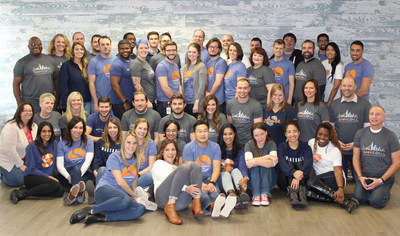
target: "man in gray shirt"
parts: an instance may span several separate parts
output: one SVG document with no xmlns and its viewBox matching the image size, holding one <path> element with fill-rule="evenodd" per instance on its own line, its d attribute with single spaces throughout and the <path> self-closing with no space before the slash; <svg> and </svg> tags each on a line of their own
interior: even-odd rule
<svg viewBox="0 0 400 236">
<path fill-rule="evenodd" d="M 388 202 L 390 198 L 390 191 L 394 182 L 394 176 L 400 165 L 400 145 L 397 137 L 392 131 L 382 126 L 385 119 L 385 112 L 383 108 L 379 106 L 373 106 L 369 112 L 370 127 L 368 127 L 358 130 L 354 138 L 353 161 L 355 171 L 358 177 L 354 190 L 354 197 L 361 203 L 369 202 L 375 208 L 383 208 Z"/>
<path fill-rule="evenodd" d="M 166 56 L 165 49 L 165 43 L 172 40 L 171 35 L 167 32 L 166 32 L 162 34 L 161 33 L 159 42 L 160 44 L 160 52 L 156 55 L 152 56 L 149 62 L 150 66 L 152 67 L 153 71 L 156 71 L 157 66 L 160 62 L 164 60 Z M 177 54 L 174 60 L 174 63 L 178 65 L 179 68 L 181 68 L 181 63 L 180 59 L 179 54 Z"/>
<path fill-rule="evenodd" d="M 141 91 L 136 91 L 133 96 L 132 103 L 134 108 L 127 111 L 122 115 L 121 123 L 121 127 L 124 133 L 133 129 L 135 123 L 137 119 L 142 118 L 146 119 L 149 123 L 150 127 L 150 131 L 151 137 L 157 145 L 159 135 L 158 133 L 159 125 L 161 118 L 159 114 L 154 110 L 147 107 L 148 98 L 145 92 Z"/>
<path fill-rule="evenodd" d="M 330 121 L 335 128 L 343 153 L 343 160 L 342 167 L 347 177 L 348 164 L 352 162 L 353 155 L 354 135 L 360 129 L 369 125 L 368 116 L 369 110 L 371 106 L 369 102 L 365 99 L 356 95 L 355 93 L 356 87 L 355 81 L 350 77 L 345 77 L 341 83 L 341 89 L 343 96 L 333 101 L 329 109 L 330 115 Z M 354 175 L 354 169 L 353 171 L 353 177 Z"/>
<path fill-rule="evenodd" d="M 259 102 L 249 96 L 251 88 L 249 82 L 245 79 L 240 79 L 237 83 L 236 92 L 237 90 L 237 97 L 229 101 L 226 108 L 227 114 L 227 118 L 228 122 L 234 125 L 237 129 L 237 135 L 239 139 L 240 144 L 245 145 L 251 138 L 250 130 L 253 124 L 257 122 L 262 122 L 263 115 L 263 111 L 262 107 Z"/>
<path fill-rule="evenodd" d="M 316 79 L 320 88 L 320 94 L 322 98 L 325 90 L 326 80 L 326 71 L 323 65 L 318 59 L 314 58 L 315 48 L 315 44 L 310 40 L 305 40 L 302 45 L 302 53 L 304 60 L 299 63 L 296 68 L 295 79 L 295 87 L 294 96 L 295 104 L 299 103 L 302 99 L 302 88 L 303 84 L 307 79 L 312 78 Z"/>
<path fill-rule="evenodd" d="M 180 130 L 178 135 L 178 139 L 182 140 L 187 143 L 194 140 L 195 138 L 193 126 L 196 122 L 196 119 L 192 116 L 184 112 L 184 109 L 186 105 L 183 95 L 179 93 L 175 93 L 171 98 L 171 107 L 172 113 L 162 118 L 159 125 L 159 141 L 162 141 L 167 138 L 165 137 L 163 128 L 165 123 L 169 120 L 176 120 L 180 126 Z"/>
<path fill-rule="evenodd" d="M 58 88 L 57 66 L 55 60 L 50 56 L 42 53 L 42 41 L 37 37 L 33 37 L 29 40 L 28 47 L 31 53 L 18 60 L 14 68 L 13 90 L 14 96 L 18 105 L 24 102 L 29 102 L 33 104 L 35 112 L 40 112 L 39 101 L 40 94 L 47 93 L 55 94 L 57 103 L 59 99 Z"/>
<path fill-rule="evenodd" d="M 60 141 L 61 134 L 61 130 L 59 126 L 59 121 L 60 113 L 53 111 L 53 109 L 55 102 L 55 96 L 50 93 L 44 93 L 39 97 L 40 103 L 41 111 L 35 114 L 33 120 L 37 125 L 44 121 L 50 122 L 52 124 L 56 140 Z"/>
</svg>

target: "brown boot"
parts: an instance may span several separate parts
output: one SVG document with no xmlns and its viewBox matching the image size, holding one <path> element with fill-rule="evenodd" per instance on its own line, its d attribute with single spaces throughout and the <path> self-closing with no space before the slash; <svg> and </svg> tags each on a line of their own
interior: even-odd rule
<svg viewBox="0 0 400 236">
<path fill-rule="evenodd" d="M 203 216 L 204 214 L 204 213 L 201 208 L 201 203 L 200 198 L 194 198 L 192 202 L 192 212 L 194 217 Z"/>
<path fill-rule="evenodd" d="M 168 204 L 168 202 L 165 206 L 164 210 L 167 220 L 169 220 L 171 223 L 179 225 L 182 224 L 182 220 L 181 220 L 176 212 L 175 204 Z"/>
</svg>

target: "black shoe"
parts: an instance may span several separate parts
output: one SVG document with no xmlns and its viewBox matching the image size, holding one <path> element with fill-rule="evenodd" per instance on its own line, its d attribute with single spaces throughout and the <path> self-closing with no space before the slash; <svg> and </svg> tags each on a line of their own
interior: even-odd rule
<svg viewBox="0 0 400 236">
<path fill-rule="evenodd" d="M 250 198 L 248 194 L 245 192 L 241 192 L 240 197 L 239 197 L 242 204 L 242 208 L 248 208 L 249 202 L 250 202 Z"/>
<path fill-rule="evenodd" d="M 70 224 L 74 224 L 79 222 L 86 218 L 89 215 L 92 208 L 93 207 L 86 207 L 81 209 L 77 211 L 76 211 L 71 215 L 70 220 Z"/>
<path fill-rule="evenodd" d="M 353 210 L 357 208 L 359 205 L 359 203 L 357 199 L 353 198 L 352 199 L 348 199 L 344 200 L 340 205 L 342 205 L 340 206 L 347 210 L 348 213 L 351 214 Z"/>
<path fill-rule="evenodd" d="M 307 191 L 306 186 L 299 186 L 298 196 L 299 201 L 299 205 L 304 206 L 302 207 L 308 206 L 308 204 L 306 194 Z"/>
<path fill-rule="evenodd" d="M 290 203 L 293 207 L 296 206 L 298 206 L 300 203 L 298 197 L 298 190 L 300 189 L 294 189 L 290 186 L 288 186 L 287 189 L 289 197 Z"/>
<path fill-rule="evenodd" d="M 28 190 L 25 188 L 21 187 L 19 190 L 15 189 L 11 191 L 10 196 L 10 200 L 15 204 L 19 203 L 17 202 L 24 199 L 30 194 L 28 194 Z"/>
<path fill-rule="evenodd" d="M 106 220 L 105 215 L 98 213 L 99 214 L 90 215 L 85 219 L 84 223 L 85 225 L 89 225 L 93 223 L 100 222 L 105 222 Z"/>
</svg>

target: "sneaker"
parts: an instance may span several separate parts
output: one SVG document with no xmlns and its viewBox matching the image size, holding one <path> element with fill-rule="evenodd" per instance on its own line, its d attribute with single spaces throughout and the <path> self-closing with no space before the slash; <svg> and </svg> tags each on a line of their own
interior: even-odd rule
<svg viewBox="0 0 400 236">
<path fill-rule="evenodd" d="M 261 200 L 260 204 L 263 206 L 268 206 L 269 204 L 269 200 L 267 194 L 262 194 L 261 196 Z"/>
<path fill-rule="evenodd" d="M 228 218 L 229 215 L 235 206 L 237 201 L 237 199 L 236 195 L 228 195 L 228 197 L 226 197 L 225 205 L 223 209 L 221 210 L 220 215 L 223 218 Z"/>
<path fill-rule="evenodd" d="M 141 197 L 145 197 L 148 201 L 148 196 L 146 192 L 142 187 L 138 186 L 135 190 L 135 197 L 139 198 Z"/>
<path fill-rule="evenodd" d="M 252 200 L 252 205 L 255 206 L 260 206 L 260 196 L 254 196 Z"/>
<path fill-rule="evenodd" d="M 216 199 L 214 203 L 214 205 L 212 211 L 212 215 L 211 213 L 212 218 L 218 218 L 220 215 L 221 210 L 225 203 L 226 199 L 226 198 L 225 194 L 221 193 Z"/>
<path fill-rule="evenodd" d="M 157 209 L 157 204 L 148 200 L 145 196 L 141 196 L 141 197 L 136 198 L 136 202 L 143 205 L 144 207 L 145 205 L 146 210 L 152 211 L 156 211 Z"/>
</svg>

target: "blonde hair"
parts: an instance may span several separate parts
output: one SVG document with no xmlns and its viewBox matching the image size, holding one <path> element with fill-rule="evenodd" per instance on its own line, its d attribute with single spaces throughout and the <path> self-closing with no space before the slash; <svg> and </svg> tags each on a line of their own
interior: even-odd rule
<svg viewBox="0 0 400 236">
<path fill-rule="evenodd" d="M 55 55 L 56 50 L 55 47 L 55 41 L 57 37 L 62 37 L 64 39 L 65 47 L 64 51 L 64 55 L 67 59 L 68 61 L 71 57 L 71 45 L 69 41 L 65 35 L 63 34 L 56 34 L 52 39 L 49 44 L 48 50 L 48 54 L 51 55 Z"/>
<path fill-rule="evenodd" d="M 137 142 L 138 142 L 136 134 L 131 130 L 127 132 L 126 132 L 122 139 L 121 149 L 120 152 L 122 160 L 126 168 L 127 167 L 128 169 L 129 165 L 126 159 L 125 150 L 125 143 L 128 136 L 131 136 L 135 138 Z M 137 173 L 138 176 L 138 174 L 141 163 L 141 161 L 139 149 L 139 145 L 137 145 L 136 149 L 133 155 L 135 156 L 135 165 Z"/>
<path fill-rule="evenodd" d="M 101 138 L 104 142 L 104 146 L 105 148 L 109 148 L 112 141 L 110 135 L 109 137 L 108 128 L 109 123 L 111 123 L 117 126 L 118 132 L 117 139 L 116 137 L 115 144 L 119 145 L 122 141 L 122 131 L 120 123 L 118 120 L 119 119 L 111 118 L 106 122 L 106 123 L 103 134 L 102 134 Z"/>
<path fill-rule="evenodd" d="M 273 95 L 278 91 L 282 91 L 283 93 L 284 100 L 283 100 L 282 104 L 279 105 L 281 106 L 280 110 L 284 111 L 288 104 L 286 99 L 285 90 L 283 85 L 279 83 L 275 83 L 271 89 L 271 90 L 268 103 L 267 104 L 267 109 L 268 111 L 273 109 L 274 105 L 272 99 Z"/>
<path fill-rule="evenodd" d="M 82 95 L 79 92 L 75 91 L 73 92 L 71 92 L 67 99 L 66 110 L 66 112 L 62 115 L 65 116 L 68 122 L 72 119 L 71 103 L 72 99 L 76 96 L 79 96 L 81 101 L 81 104 L 79 117 L 81 117 L 86 123 L 86 117 L 84 109 L 84 103 Z"/>
</svg>

